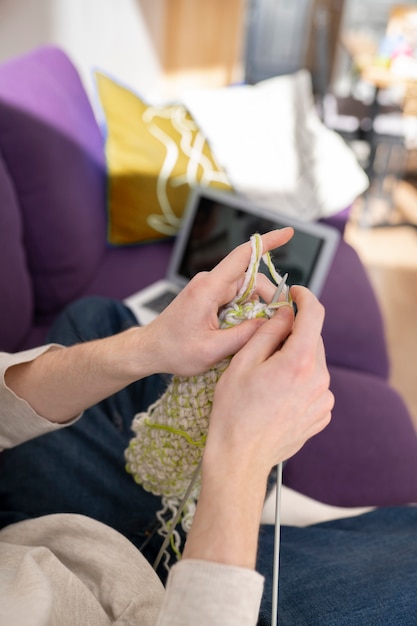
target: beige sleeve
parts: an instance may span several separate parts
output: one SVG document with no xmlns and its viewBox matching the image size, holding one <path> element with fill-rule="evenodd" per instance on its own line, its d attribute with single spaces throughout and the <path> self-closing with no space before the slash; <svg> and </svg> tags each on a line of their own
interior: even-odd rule
<svg viewBox="0 0 417 626">
<path fill-rule="evenodd" d="M 58 344 L 50 344 L 42 347 L 13 354 L 0 352 L 0 449 L 10 448 L 35 437 L 69 425 L 75 422 L 78 418 L 64 425 L 53 423 L 37 414 L 26 401 L 18 397 L 5 383 L 5 373 L 8 368 L 17 364 L 31 361 L 50 349 L 61 349 Z"/>
<path fill-rule="evenodd" d="M 163 605 L 157 622 L 157 626 L 231 626 L 253 626 L 257 625 L 259 609 L 263 590 L 264 579 L 260 574 L 252 570 L 238 567 L 190 559 L 178 563 L 172 568 L 168 580 Z"/>
<path fill-rule="evenodd" d="M 78 626 L 154 626 L 164 594 L 164 588 L 151 566 L 133 544 L 115 530 L 87 517 L 73 514 L 56 514 L 31 519 L 10 525 L 0 531 L 0 623 L 15 626 Z"/>
</svg>

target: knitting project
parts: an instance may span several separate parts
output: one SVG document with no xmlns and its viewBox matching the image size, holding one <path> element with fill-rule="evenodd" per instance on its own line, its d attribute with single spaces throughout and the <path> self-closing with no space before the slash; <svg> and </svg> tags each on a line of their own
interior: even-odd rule
<svg viewBox="0 0 417 626">
<path fill-rule="evenodd" d="M 174 527 L 179 514 L 182 528 L 187 533 L 191 525 L 200 489 L 200 462 L 207 437 L 208 425 L 216 383 L 229 364 L 231 357 L 228 357 L 203 374 L 187 377 L 174 375 L 163 395 L 144 412 L 134 415 L 132 429 L 135 434 L 125 451 L 126 469 L 143 488 L 162 498 L 162 509 L 156 514 L 160 523 L 159 534 L 164 537 L 170 536 L 171 548 L 179 559 L 181 539 Z M 277 286 L 283 280 L 276 270 L 268 253 L 262 254 L 262 239 L 258 233 L 251 237 L 252 254 L 243 285 L 234 299 L 219 312 L 219 327 L 226 328 L 238 324 L 245 320 L 260 317 L 271 317 L 275 309 L 288 302 L 278 302 L 267 305 L 254 296 L 259 265 L 262 258 Z"/>
</svg>

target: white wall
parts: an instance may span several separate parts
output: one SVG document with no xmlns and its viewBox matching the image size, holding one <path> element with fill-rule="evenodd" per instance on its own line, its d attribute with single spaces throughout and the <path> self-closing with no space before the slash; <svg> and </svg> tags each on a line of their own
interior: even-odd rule
<svg viewBox="0 0 417 626">
<path fill-rule="evenodd" d="M 162 33 L 163 1 L 159 0 L 0 0 L 0 62 L 43 44 L 57 44 L 67 52 L 77 66 L 88 91 L 92 88 L 91 75 L 91 67 L 97 67 L 106 70 L 147 97 L 157 96 L 161 88 L 161 70 L 154 43 Z M 149 15 L 151 15 L 151 25 L 152 39 L 149 32 Z"/>
<path fill-rule="evenodd" d="M 51 24 L 50 5 L 53 0 L 0 0 L 0 60 L 2 61 L 22 52 L 29 50 L 43 42 L 48 42 L 51 30 Z"/>
</svg>

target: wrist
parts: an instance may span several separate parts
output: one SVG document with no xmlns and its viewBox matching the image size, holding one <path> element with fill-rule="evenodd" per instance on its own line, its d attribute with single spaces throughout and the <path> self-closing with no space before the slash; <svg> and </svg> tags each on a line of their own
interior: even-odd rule
<svg viewBox="0 0 417 626">
<path fill-rule="evenodd" d="M 231 456 L 216 454 L 207 449 L 203 458 L 201 491 L 193 524 L 189 534 L 183 558 L 194 558 L 243 567 L 251 568 L 255 567 L 259 529 L 266 491 L 266 477 L 262 474 L 253 473 L 249 465 L 241 462 L 234 463 Z"/>
<path fill-rule="evenodd" d="M 110 346 L 109 357 L 109 365 L 113 370 L 113 374 L 118 376 L 128 384 L 135 381 L 150 375 L 160 372 L 159 365 L 156 352 L 158 348 L 154 345 L 148 332 L 147 327 L 135 326 L 113 337 L 112 339 L 114 343 Z"/>
<path fill-rule="evenodd" d="M 255 437 L 243 439 L 241 429 L 225 428 L 214 430 L 213 425 L 214 408 L 210 418 L 210 425 L 203 460 L 203 471 L 213 478 L 217 475 L 223 474 L 231 477 L 235 483 L 235 487 L 239 488 L 240 481 L 243 489 L 250 483 L 254 489 L 261 489 L 267 482 L 271 467 L 260 451 L 259 441 Z M 214 419 L 220 420 L 225 423 L 224 415 L 216 415 Z"/>
<path fill-rule="evenodd" d="M 214 502 L 223 504 L 226 510 L 230 507 L 231 511 L 227 510 L 227 515 L 234 517 L 236 522 L 240 521 L 241 516 L 258 530 L 265 499 L 269 472 L 259 471 L 257 464 L 252 463 L 248 458 L 244 458 L 244 451 L 237 457 L 232 453 L 224 455 L 212 454 L 208 449 L 208 454 L 203 456 L 202 469 L 202 485 L 201 492 L 212 498 Z"/>
</svg>

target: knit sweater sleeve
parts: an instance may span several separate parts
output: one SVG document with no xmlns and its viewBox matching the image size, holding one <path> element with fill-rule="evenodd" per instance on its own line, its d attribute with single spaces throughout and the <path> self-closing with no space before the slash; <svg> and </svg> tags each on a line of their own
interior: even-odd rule
<svg viewBox="0 0 417 626">
<path fill-rule="evenodd" d="M 257 622 L 264 581 L 263 577 L 255 571 L 244 568 L 202 561 L 188 559 L 178 563 L 172 568 L 168 580 L 163 604 L 157 622 L 157 626 L 231 626 L 255 626 Z"/>
<path fill-rule="evenodd" d="M 15 354 L 0 352 L 0 450 L 18 445 L 32 438 L 72 424 L 77 418 L 64 424 L 57 424 L 50 421 L 37 414 L 27 402 L 15 394 L 5 383 L 5 373 L 8 368 L 19 363 L 29 362 L 48 350 L 62 348 L 56 344 L 49 344 L 42 347 L 20 352 Z"/>
</svg>

